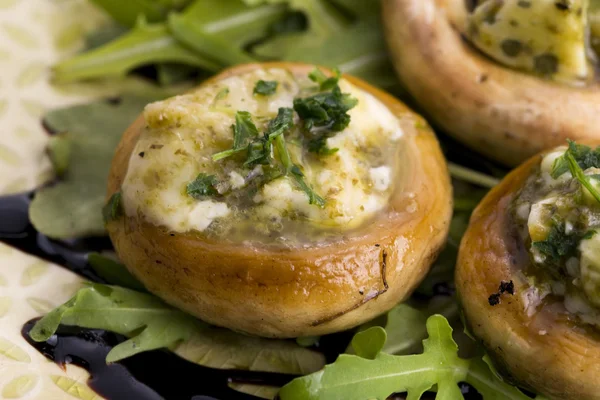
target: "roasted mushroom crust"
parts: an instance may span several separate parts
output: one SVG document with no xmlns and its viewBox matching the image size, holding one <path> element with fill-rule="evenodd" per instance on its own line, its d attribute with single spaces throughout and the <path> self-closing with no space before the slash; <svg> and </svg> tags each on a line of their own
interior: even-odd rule
<svg viewBox="0 0 600 400">
<path fill-rule="evenodd" d="M 231 243 L 225 240 L 208 239 L 199 233 L 176 234 L 144 221 L 143 217 L 123 217 L 108 223 L 107 228 L 119 256 L 131 272 L 151 291 L 169 303 L 209 323 L 252 334 L 268 337 L 293 337 L 325 334 L 355 326 L 388 310 L 407 297 L 424 277 L 446 238 L 452 210 L 451 186 L 445 162 L 434 134 L 423 120 L 393 97 L 355 78 L 343 76 L 357 87 L 375 96 L 399 118 L 405 136 L 397 154 L 402 163 L 388 209 L 354 235 L 331 243 L 292 248 Z M 108 196 L 120 190 L 132 151 L 145 123 L 141 116 L 125 133 L 115 155 L 109 177 Z M 208 80 L 204 85 L 238 74 L 261 68 L 285 68 L 297 74 L 308 74 L 314 66 L 290 63 L 266 63 L 236 66 Z"/>
<path fill-rule="evenodd" d="M 600 138 L 600 88 L 597 82 L 580 88 L 554 82 L 508 68 L 485 56 L 463 39 L 460 28 L 465 26 L 468 15 L 467 2 L 463 0 L 383 0 L 383 16 L 387 39 L 397 73 L 404 85 L 434 123 L 475 150 L 507 165 L 515 165 L 543 149 L 563 144 L 565 139 L 582 140 Z"/>
<path fill-rule="evenodd" d="M 546 300 L 538 307 L 536 312 L 527 312 L 529 284 L 523 272 L 531 261 L 526 248 L 516 231 L 509 208 L 530 174 L 536 172 L 542 157 L 538 154 L 512 172 L 484 198 L 472 215 L 470 224 L 460 246 L 455 281 L 467 325 L 473 334 L 483 343 L 499 370 L 513 382 L 542 394 L 552 399 L 600 399 L 600 392 L 597 378 L 600 373 L 600 334 L 579 321 L 566 311 L 561 300 Z M 499 294 L 501 282 L 514 284 L 514 295 L 507 292 Z"/>
</svg>

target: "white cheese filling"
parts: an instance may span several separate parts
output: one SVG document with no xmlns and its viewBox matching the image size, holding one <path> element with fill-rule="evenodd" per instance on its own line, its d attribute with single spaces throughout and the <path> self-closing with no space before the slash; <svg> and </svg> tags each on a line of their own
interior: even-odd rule
<svg viewBox="0 0 600 400">
<path fill-rule="evenodd" d="M 290 177 L 281 177 L 267 183 L 248 196 L 250 204 L 245 210 L 227 203 L 227 197 L 218 196 L 199 200 L 186 194 L 186 185 L 202 173 L 218 176 L 218 193 L 246 189 L 251 176 L 263 173 L 260 167 L 244 172 L 239 169 L 233 160 L 212 161 L 212 154 L 231 148 L 233 136 L 232 129 L 237 111 L 250 111 L 259 132 L 263 132 L 269 120 L 276 116 L 279 107 L 292 107 L 293 100 L 304 89 L 315 85 L 305 76 L 296 76 L 284 69 L 254 70 L 239 76 L 232 76 L 188 94 L 149 104 L 143 113 L 148 127 L 142 132 L 131 156 L 127 173 L 121 191 L 126 214 L 132 216 L 140 215 L 150 222 L 175 232 L 204 231 L 216 220 L 242 220 L 251 214 L 259 220 L 280 221 L 288 218 L 303 219 L 316 226 L 337 227 L 347 229 L 357 226 L 387 206 L 392 193 L 396 164 L 391 149 L 405 137 L 399 120 L 387 107 L 374 97 L 342 79 L 339 84 L 343 93 L 349 93 L 358 100 L 357 106 L 350 110 L 351 121 L 347 128 L 327 140 L 327 146 L 338 149 L 333 155 L 317 157 L 304 151 L 300 144 L 289 141 L 288 146 L 293 161 L 302 166 L 305 181 L 327 201 L 323 208 L 309 204 L 307 196 Z M 258 96 L 253 94 L 255 84 L 259 79 L 278 81 L 276 93 L 269 96 Z M 301 129 L 301 122 L 295 114 L 296 129 Z M 378 154 L 381 159 L 374 163 L 372 154 Z"/>
</svg>

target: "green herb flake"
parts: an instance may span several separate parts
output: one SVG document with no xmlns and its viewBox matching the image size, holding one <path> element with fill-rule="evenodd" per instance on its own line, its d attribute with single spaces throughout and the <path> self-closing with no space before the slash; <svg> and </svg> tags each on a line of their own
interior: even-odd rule
<svg viewBox="0 0 600 400">
<path fill-rule="evenodd" d="M 576 255 L 578 246 L 582 238 L 581 236 L 574 234 L 570 235 L 565 232 L 564 224 L 555 224 L 552 227 L 546 239 L 542 241 L 533 242 L 532 245 L 541 253 L 547 257 L 547 261 L 555 265 L 560 265 L 561 261 Z"/>
<path fill-rule="evenodd" d="M 232 149 L 227 150 L 217 153 L 212 156 L 213 160 L 216 161 L 223 159 L 245 150 L 254 138 L 258 136 L 258 130 L 253 121 L 250 113 L 246 111 L 238 111 L 235 116 L 235 123 L 232 127 L 234 141 Z"/>
<path fill-rule="evenodd" d="M 291 129 L 294 125 L 293 118 L 293 110 L 290 108 L 282 107 L 278 109 L 278 113 L 276 117 L 269 122 L 266 133 L 265 135 L 271 140 L 280 135 L 286 132 Z"/>
<path fill-rule="evenodd" d="M 304 175 L 298 166 L 294 165 L 290 171 L 292 176 L 301 190 L 303 190 L 307 195 L 309 199 L 309 204 L 316 205 L 320 207 L 325 207 L 326 201 L 314 191 L 312 187 L 307 184 L 304 179 Z"/>
<path fill-rule="evenodd" d="M 580 183 L 584 187 L 588 190 L 598 203 L 600 203 L 600 191 L 598 191 L 590 181 L 589 177 L 585 175 L 583 170 L 571 152 L 571 142 L 570 147 L 565 154 L 565 158 L 567 161 L 569 169 L 571 173 Z"/>
<path fill-rule="evenodd" d="M 195 180 L 189 183 L 186 187 L 186 193 L 190 196 L 196 199 L 201 199 L 208 196 L 215 196 L 219 194 L 216 188 L 217 181 L 215 175 L 209 175 L 204 173 L 200 173 Z"/>
<path fill-rule="evenodd" d="M 338 84 L 339 80 L 341 76 L 341 72 L 337 69 L 334 70 L 334 76 L 328 78 L 320 69 L 316 68 L 309 74 L 309 78 L 314 82 L 319 84 L 320 91 L 328 91 L 334 89 Z"/>
<path fill-rule="evenodd" d="M 109 199 L 105 206 L 103 207 L 102 212 L 103 218 L 106 223 L 110 221 L 114 220 L 118 218 L 123 214 L 122 205 L 122 197 L 120 192 L 115 192 Z"/>
<path fill-rule="evenodd" d="M 259 80 L 256 84 L 253 91 L 254 94 L 265 96 L 271 95 L 275 93 L 278 86 L 278 82 L 276 81 L 269 81 Z"/>
<path fill-rule="evenodd" d="M 589 168 L 600 168 L 600 146 L 595 149 L 593 149 L 588 146 L 578 144 L 568 139 L 569 146 L 566 154 L 556 159 L 552 167 L 551 175 L 554 179 L 571 170 L 566 155 L 567 152 L 572 156 L 581 169 L 585 170 Z"/>
<path fill-rule="evenodd" d="M 304 122 L 304 127 L 308 132 L 314 127 L 322 127 L 334 132 L 338 132 L 344 130 L 350 123 L 350 115 L 348 115 L 348 111 L 355 107 L 358 101 L 348 93 L 343 93 L 337 83 L 331 92 L 319 93 L 309 97 L 294 99 L 294 110 Z"/>
</svg>

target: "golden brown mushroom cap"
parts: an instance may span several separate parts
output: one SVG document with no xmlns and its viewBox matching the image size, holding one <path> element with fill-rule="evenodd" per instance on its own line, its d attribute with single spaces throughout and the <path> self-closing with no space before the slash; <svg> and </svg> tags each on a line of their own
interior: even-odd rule
<svg viewBox="0 0 600 400">
<path fill-rule="evenodd" d="M 466 23 L 468 13 L 466 0 L 383 0 L 383 16 L 387 40 L 398 76 L 409 91 L 433 122 L 475 150 L 508 165 L 516 165 L 543 149 L 563 144 L 567 138 L 577 141 L 600 138 L 600 89 L 598 82 L 584 87 L 575 87 L 557 83 L 504 67 L 481 53 L 462 38 L 461 32 Z"/>
<path fill-rule="evenodd" d="M 445 162 L 435 136 L 422 119 L 393 97 L 355 78 L 343 77 L 378 98 L 399 118 L 405 137 L 397 155 L 402 164 L 388 209 L 353 236 L 328 244 L 294 248 L 242 244 L 210 239 L 193 232 L 172 235 L 164 228 L 150 224 L 139 217 L 123 217 L 108 223 L 107 229 L 120 258 L 132 273 L 151 291 L 169 303 L 209 323 L 252 334 L 269 337 L 294 337 L 325 334 L 358 325 L 388 310 L 407 297 L 424 277 L 446 238 L 452 210 L 451 186 Z M 143 117 L 139 117 L 125 133 L 116 151 L 109 178 L 107 196 L 119 191 L 126 173 L 131 153 L 145 124 Z M 202 85 L 259 68 L 285 68 L 297 74 L 308 74 L 314 67 L 309 65 L 289 63 L 245 64 L 228 69 Z"/>
<path fill-rule="evenodd" d="M 580 323 L 566 311 L 562 302 L 545 302 L 533 313 L 526 312 L 526 292 L 530 287 L 523 272 L 530 261 L 528 252 L 518 235 L 512 223 L 508 207 L 528 178 L 539 166 L 542 155 L 536 155 L 511 173 L 483 199 L 472 215 L 469 227 L 461 243 L 456 270 L 455 282 L 467 324 L 471 331 L 483 344 L 501 372 L 514 382 L 556 400 L 600 399 L 600 386 L 597 379 L 600 373 L 600 336 L 598 332 Z M 514 283 L 514 295 L 506 293 L 500 296 L 500 303 L 492 307 L 488 300 L 490 295 L 498 292 L 500 282 L 510 282 Z"/>
</svg>

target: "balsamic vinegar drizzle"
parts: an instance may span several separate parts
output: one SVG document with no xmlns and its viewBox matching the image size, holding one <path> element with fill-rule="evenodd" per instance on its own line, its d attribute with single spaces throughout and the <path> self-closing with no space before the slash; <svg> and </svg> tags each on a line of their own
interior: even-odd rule
<svg viewBox="0 0 600 400">
<path fill-rule="evenodd" d="M 63 326 L 46 342 L 38 343 L 33 341 L 28 334 L 36 320 L 31 320 L 24 325 L 21 332 L 27 342 L 46 357 L 61 366 L 72 364 L 82 367 L 91 374 L 87 384 L 98 394 L 110 400 L 253 400 L 258 398 L 229 388 L 229 382 L 281 387 L 296 376 L 286 374 L 237 370 L 224 370 L 200 366 L 167 351 L 159 350 L 149 351 L 109 365 L 105 361 L 105 357 L 112 347 L 126 339 L 120 335 L 106 331 Z M 91 281 L 107 283 L 95 273 L 87 263 L 87 254 L 113 248 L 108 238 L 92 238 L 62 241 L 52 240 L 36 230 L 29 220 L 28 211 L 34 192 L 13 195 L 0 196 L 0 241 L 27 253 L 65 267 Z M 331 363 L 344 351 L 352 337 L 352 332 L 342 332 L 321 338 L 315 349 L 324 353 L 327 363 Z M 467 400 L 483 399 L 477 391 L 466 383 L 460 383 L 461 390 Z M 451 295 L 452 289 L 442 285 L 434 291 L 439 295 Z M 389 399 L 405 399 L 405 394 L 392 395 Z M 433 399 L 436 394 L 426 393 L 422 399 Z"/>
<path fill-rule="evenodd" d="M 28 335 L 36 320 L 31 320 L 22 328 L 22 335 L 29 343 L 44 355 L 59 365 L 70 363 L 85 368 L 91 375 L 88 385 L 101 396 L 113 400 L 145 399 L 150 400 L 170 399 L 181 400 L 256 399 L 256 397 L 243 394 L 228 387 L 228 382 L 267 384 L 281 386 L 293 378 L 292 375 L 234 370 L 222 370 L 205 367 L 189 362 L 167 351 L 157 350 L 139 354 L 117 363 L 107 365 L 105 361 L 106 356 L 113 346 L 125 339 L 119 335 L 101 330 L 93 330 L 62 326 L 50 340 L 40 343 L 34 342 Z"/>
</svg>

